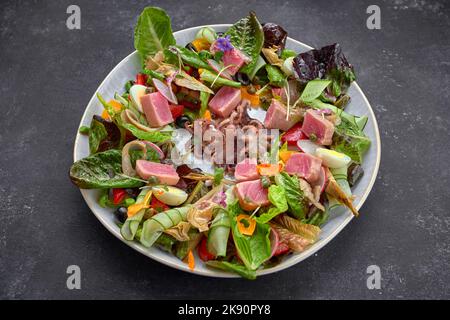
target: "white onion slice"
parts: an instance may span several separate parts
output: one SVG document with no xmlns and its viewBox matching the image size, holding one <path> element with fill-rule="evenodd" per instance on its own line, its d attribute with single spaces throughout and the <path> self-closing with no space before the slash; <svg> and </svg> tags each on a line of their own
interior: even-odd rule
<svg viewBox="0 0 450 320">
<path fill-rule="evenodd" d="M 317 149 L 321 147 L 321 146 L 315 143 L 308 139 L 304 139 L 302 140 L 298 140 L 297 145 L 300 149 L 302 151 L 305 153 L 312 154 L 310 155 L 315 155 Z"/>
<path fill-rule="evenodd" d="M 161 81 L 159 79 L 153 78 L 152 80 L 155 87 L 167 100 L 173 104 L 178 104 L 177 98 L 176 97 L 171 88 Z"/>
</svg>

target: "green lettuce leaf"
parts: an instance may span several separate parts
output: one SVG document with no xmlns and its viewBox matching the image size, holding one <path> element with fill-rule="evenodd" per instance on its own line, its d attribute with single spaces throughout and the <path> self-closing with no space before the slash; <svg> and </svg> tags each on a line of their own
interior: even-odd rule
<svg viewBox="0 0 450 320">
<path fill-rule="evenodd" d="M 333 137 L 333 143 L 331 148 L 339 152 L 343 153 L 347 155 L 354 161 L 359 164 L 363 163 L 362 162 L 364 153 L 369 149 L 371 143 L 370 139 L 366 136 L 358 126 L 356 122 L 352 122 L 342 117 L 340 124 L 335 127 L 335 131 Z"/>
<path fill-rule="evenodd" d="M 224 261 L 211 260 L 206 262 L 206 265 L 211 267 L 225 271 L 233 272 L 236 273 L 244 278 L 251 280 L 257 279 L 256 278 L 256 272 L 253 270 L 249 270 L 243 265 L 242 265 L 235 263 Z"/>
<path fill-rule="evenodd" d="M 122 159 L 121 151 L 113 149 L 89 156 L 74 163 L 70 169 L 70 178 L 74 184 L 83 189 L 94 189 L 117 188 L 130 188 L 139 187 L 143 185 L 141 181 L 125 177 L 121 175 L 122 171 L 121 163 Z"/>
<path fill-rule="evenodd" d="M 175 39 L 172 33 L 170 18 L 163 9 L 155 7 L 146 7 L 139 17 L 134 33 L 134 44 L 142 59 L 145 59 L 147 56 L 156 54 L 158 52 L 163 50 L 171 45 L 175 45 L 176 43 Z"/>
<path fill-rule="evenodd" d="M 117 148 L 120 146 L 121 138 L 121 133 L 119 129 L 116 124 L 111 121 L 106 120 L 101 117 L 97 115 L 94 115 L 89 129 L 89 148 L 91 154 Z"/>
<path fill-rule="evenodd" d="M 252 236 L 248 236 L 241 234 L 238 228 L 238 224 L 236 218 L 243 210 L 239 207 L 238 201 L 235 201 L 228 206 L 228 212 L 230 216 L 231 228 L 234 241 L 239 256 L 248 270 L 255 270 L 265 261 L 270 257 L 271 251 L 271 246 L 269 237 L 270 231 L 270 225 L 256 222 L 256 227 Z"/>
<path fill-rule="evenodd" d="M 230 36 L 232 45 L 243 52 L 249 57 L 251 58 L 251 62 L 245 66 L 241 68 L 241 72 L 251 75 L 255 67 L 262 48 L 264 43 L 264 33 L 262 27 L 257 18 L 255 12 L 251 12 L 247 17 L 243 18 L 234 24 L 225 34 Z"/>
</svg>

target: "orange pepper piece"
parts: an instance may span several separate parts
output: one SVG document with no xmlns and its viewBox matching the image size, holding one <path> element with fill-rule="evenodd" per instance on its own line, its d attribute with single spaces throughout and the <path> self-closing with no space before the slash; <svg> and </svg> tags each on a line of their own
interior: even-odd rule
<svg viewBox="0 0 450 320">
<path fill-rule="evenodd" d="M 117 112 L 121 111 L 123 109 L 123 105 L 118 101 L 114 99 L 111 100 L 107 103 Z"/>
<path fill-rule="evenodd" d="M 203 50 L 209 50 L 211 45 L 205 38 L 201 38 L 197 39 L 196 38 L 193 42 L 192 40 L 192 44 L 195 48 L 197 52 L 199 52 Z"/>
<path fill-rule="evenodd" d="M 114 111 L 118 113 L 119 112 L 123 109 L 123 105 L 118 101 L 113 99 L 108 102 L 109 107 L 110 105 Z M 106 120 L 111 120 L 111 118 L 106 109 L 104 109 L 101 115 L 102 118 Z"/>
<path fill-rule="evenodd" d="M 104 109 L 101 115 L 102 118 L 106 120 L 111 120 L 111 119 L 107 111 L 105 110 L 107 109 Z"/>
<path fill-rule="evenodd" d="M 279 151 L 279 157 L 285 164 L 293 154 L 298 153 L 298 152 L 290 150 Z"/>
<path fill-rule="evenodd" d="M 130 217 L 134 216 L 135 215 L 140 211 L 143 209 L 147 209 L 151 207 L 147 204 L 143 203 L 138 203 L 129 206 L 127 212 L 127 216 Z"/>
<path fill-rule="evenodd" d="M 187 259 L 188 261 L 188 265 L 190 270 L 193 271 L 195 267 L 195 261 L 194 254 L 193 256 L 192 250 L 189 250 Z"/>
<path fill-rule="evenodd" d="M 277 174 L 281 171 L 282 167 L 281 164 L 261 164 L 256 166 L 259 174 L 263 176 L 273 176 Z"/>
<path fill-rule="evenodd" d="M 211 120 L 212 118 L 211 119 L 211 114 L 209 110 L 206 110 L 203 116 L 203 118 L 207 120 Z"/>
<path fill-rule="evenodd" d="M 237 216 L 238 230 L 239 230 L 241 234 L 250 236 L 254 233 L 256 226 L 256 220 L 245 214 L 241 214 Z"/>
<path fill-rule="evenodd" d="M 241 87 L 241 98 L 244 99 L 248 100 L 252 106 L 259 106 L 260 104 L 260 100 L 259 95 L 255 94 L 252 94 L 248 93 L 247 88 L 248 87 Z M 259 85 L 254 87 L 258 90 Z"/>
</svg>

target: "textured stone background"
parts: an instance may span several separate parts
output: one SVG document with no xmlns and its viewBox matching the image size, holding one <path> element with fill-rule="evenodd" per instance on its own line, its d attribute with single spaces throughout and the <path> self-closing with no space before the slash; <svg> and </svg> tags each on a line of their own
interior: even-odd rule
<svg viewBox="0 0 450 320">
<path fill-rule="evenodd" d="M 449 298 L 450 209 L 449 128 L 450 15 L 449 4 L 443 1 L 402 0 L 390 1 L 244 1 L 238 0 L 216 1 L 64 1 L 2 1 L 0 8 L 0 217 L 0 298 L 89 298 L 263 298 L 286 299 L 360 298 L 367 299 L 390 298 Z M 362 210 L 361 218 L 355 220 L 326 247 L 302 263 L 285 271 L 260 278 L 254 282 L 205 278 L 184 273 L 161 265 L 132 250 L 109 234 L 89 211 L 78 190 L 69 181 L 67 173 L 72 161 L 73 142 L 79 120 L 88 101 L 100 82 L 119 61 L 133 50 L 132 32 L 137 16 L 145 5 L 157 5 L 166 9 L 172 18 L 174 30 L 209 23 L 232 23 L 253 8 L 261 20 L 281 23 L 292 37 L 315 47 L 339 41 L 350 60 L 357 68 L 358 82 L 371 102 L 379 122 L 382 141 L 382 162 L 377 182 Z M 67 5 L 77 3 L 82 9 L 82 30 L 70 32 L 65 25 Z M 66 290 L 66 266 L 76 264 L 82 268 L 82 291 Z M 382 14 L 382 30 L 368 30 L 365 26 L 367 15 L 365 11 L 369 4 L 379 4 Z M 366 267 L 372 264 L 380 265 L 382 275 L 382 290 L 368 290 L 366 286 Z"/>
</svg>

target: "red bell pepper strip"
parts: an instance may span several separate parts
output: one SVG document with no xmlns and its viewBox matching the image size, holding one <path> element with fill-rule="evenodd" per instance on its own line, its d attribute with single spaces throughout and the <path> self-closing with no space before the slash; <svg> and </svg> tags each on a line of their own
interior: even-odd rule
<svg viewBox="0 0 450 320">
<path fill-rule="evenodd" d="M 205 261 L 214 260 L 215 258 L 215 256 L 207 250 L 207 238 L 205 237 L 203 237 L 198 247 L 198 254 L 201 260 Z"/>
<path fill-rule="evenodd" d="M 126 198 L 128 194 L 125 189 L 119 188 L 114 188 L 112 189 L 113 203 L 114 205 L 118 205 Z"/>
<path fill-rule="evenodd" d="M 297 141 L 300 140 L 307 139 L 307 137 L 302 131 L 302 123 L 298 123 L 295 125 L 284 134 L 283 134 L 281 138 L 281 142 L 284 144 L 286 142 L 290 145 L 297 145 Z"/>
<path fill-rule="evenodd" d="M 138 75 L 137 73 L 136 80 L 136 84 L 142 85 L 146 85 L 147 81 L 147 75 L 140 73 Z"/>
<path fill-rule="evenodd" d="M 162 212 L 170 209 L 170 207 L 164 203 L 160 201 L 155 197 L 152 197 L 151 203 L 150 204 L 150 208 L 153 208 L 157 213 Z"/>
<path fill-rule="evenodd" d="M 170 109 L 173 119 L 175 119 L 182 115 L 183 115 L 184 110 L 184 106 L 182 105 L 173 105 L 171 104 L 169 105 Z"/>
</svg>

